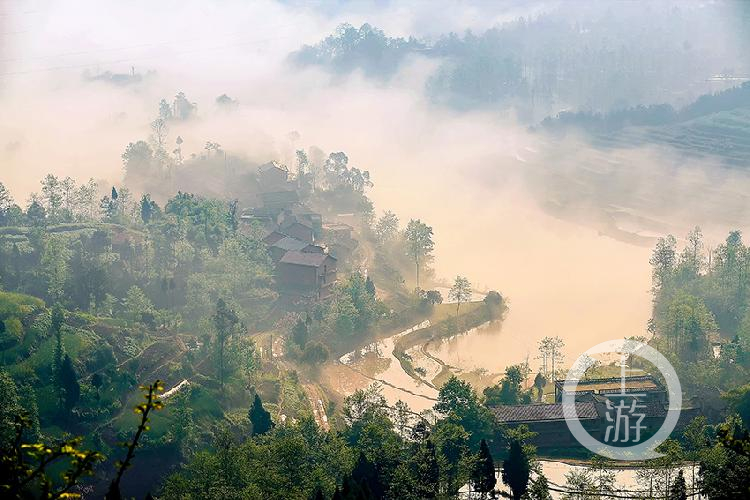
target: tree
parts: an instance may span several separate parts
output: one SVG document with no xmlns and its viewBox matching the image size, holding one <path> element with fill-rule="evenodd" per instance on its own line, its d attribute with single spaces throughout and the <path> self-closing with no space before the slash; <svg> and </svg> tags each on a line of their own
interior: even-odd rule
<svg viewBox="0 0 750 500">
<path fill-rule="evenodd" d="M 43 205 L 47 213 L 47 216 L 54 222 L 60 222 L 61 211 L 63 204 L 63 196 L 61 183 L 57 177 L 49 173 L 42 181 L 42 195 Z"/>
<path fill-rule="evenodd" d="M 47 221 L 47 212 L 38 199 L 32 195 L 31 200 L 26 210 L 26 218 L 31 226 L 38 227 L 44 226 Z"/>
<path fill-rule="evenodd" d="M 356 482 L 362 489 L 370 492 L 373 498 L 385 498 L 386 489 L 381 480 L 377 470 L 373 463 L 368 460 L 364 453 L 360 451 L 357 462 L 351 474 L 352 480 Z"/>
<path fill-rule="evenodd" d="M 302 319 L 298 319 L 291 332 L 292 340 L 302 349 L 307 343 L 309 334 L 307 325 Z"/>
<path fill-rule="evenodd" d="M 153 313 L 154 308 L 152 303 L 141 289 L 137 286 L 132 286 L 128 291 L 123 302 L 125 309 L 127 312 L 130 320 L 134 322 L 139 322 L 143 321 L 145 315 Z"/>
<path fill-rule="evenodd" d="M 669 500 L 687 500 L 687 488 L 686 483 L 682 469 L 680 469 L 677 476 L 674 481 L 669 491 Z"/>
<path fill-rule="evenodd" d="M 149 194 L 144 194 L 141 199 L 140 206 L 140 212 L 141 218 L 144 224 L 148 224 L 152 219 L 159 212 L 159 208 L 157 204 L 151 198 Z"/>
<path fill-rule="evenodd" d="M 484 389 L 485 403 L 490 406 L 505 405 L 512 405 L 531 402 L 531 396 L 529 392 L 522 389 L 522 384 L 525 379 L 523 365 L 513 365 L 506 368 L 505 376 L 498 385 L 488 387 Z"/>
<path fill-rule="evenodd" d="M 377 221 L 374 228 L 375 235 L 379 243 L 384 244 L 390 242 L 396 237 L 398 230 L 399 220 L 395 213 L 387 210 Z"/>
<path fill-rule="evenodd" d="M 543 363 L 542 368 L 543 373 L 546 377 L 550 374 L 547 370 L 550 363 L 551 365 L 551 374 L 552 380 L 556 375 L 556 364 L 564 359 L 562 351 L 564 347 L 564 342 L 561 338 L 556 336 L 557 337 L 544 337 L 539 343 L 539 347 L 540 357 Z"/>
<path fill-rule="evenodd" d="M 541 403 L 543 396 L 544 392 L 544 388 L 547 382 L 546 378 L 544 376 L 541 372 L 538 372 L 534 380 L 534 386 L 537 391 L 537 401 Z"/>
<path fill-rule="evenodd" d="M 216 335 L 217 361 L 217 369 L 221 388 L 223 390 L 226 368 L 226 361 L 225 350 L 226 344 L 229 339 L 234 333 L 235 329 L 239 323 L 239 319 L 234 311 L 228 306 L 224 300 L 220 298 L 217 302 L 216 311 L 213 318 Z"/>
<path fill-rule="evenodd" d="M 549 490 L 549 486 L 547 478 L 540 472 L 538 472 L 533 480 L 532 478 L 527 494 L 528 500 L 553 500 Z"/>
<path fill-rule="evenodd" d="M 62 236 L 52 236 L 46 239 L 40 263 L 41 267 L 41 272 L 47 283 L 47 292 L 50 298 L 54 301 L 58 301 L 63 300 L 65 293 L 65 287 L 68 280 L 70 267 L 69 263 L 71 254 L 68 247 L 68 243 Z"/>
<path fill-rule="evenodd" d="M 495 475 L 495 468 L 493 459 L 485 439 L 481 439 L 480 448 L 472 473 L 471 480 L 473 488 L 482 495 L 483 499 L 494 490 L 497 481 Z"/>
<path fill-rule="evenodd" d="M 253 403 L 248 413 L 248 417 L 250 421 L 252 428 L 251 432 L 253 436 L 264 434 L 273 429 L 274 425 L 269 412 L 264 408 L 259 394 L 255 394 Z"/>
<path fill-rule="evenodd" d="M 502 479 L 505 484 L 511 489 L 511 495 L 514 500 L 520 500 L 527 491 L 530 475 L 531 466 L 529 457 L 520 440 L 514 439 L 510 441 L 508 458 L 503 462 Z"/>
<path fill-rule="evenodd" d="M 56 343 L 53 355 L 52 366 L 53 382 L 56 388 L 58 395 L 58 404 L 62 407 L 64 396 L 64 391 L 61 378 L 61 371 L 65 354 L 62 338 L 62 328 L 65 318 L 65 311 L 59 303 L 55 303 L 51 315 L 49 332 L 51 336 L 54 336 Z"/>
<path fill-rule="evenodd" d="M 416 271 L 416 288 L 419 288 L 419 278 L 420 266 L 434 249 L 433 232 L 432 228 L 423 223 L 418 218 L 417 220 L 411 219 L 408 224 L 405 231 L 405 237 L 407 241 L 407 253 L 414 259 Z"/>
<path fill-rule="evenodd" d="M 489 409 L 480 403 L 479 399 L 470 384 L 459 379 L 454 374 L 440 389 L 437 402 L 434 406 L 435 411 L 448 417 L 448 421 L 454 422 L 464 428 L 469 435 L 469 443 L 472 450 L 476 450 L 481 440 L 492 436 L 493 428 L 493 417 Z"/>
<path fill-rule="evenodd" d="M 60 382 L 63 392 L 63 407 L 69 414 L 77 403 L 80 397 L 80 387 L 76 373 L 70 356 L 66 354 L 62 363 L 59 374 Z"/>
<path fill-rule="evenodd" d="M 8 215 L 11 208 L 14 204 L 13 198 L 10 193 L 4 185 L 0 181 L 0 226 L 8 225 L 9 219 Z"/>
<path fill-rule="evenodd" d="M 455 279 L 454 283 L 449 292 L 449 298 L 456 302 L 457 309 L 456 310 L 456 314 L 458 315 L 460 306 L 461 304 L 470 300 L 472 292 L 470 283 L 468 279 L 458 275 Z"/>
<path fill-rule="evenodd" d="M 676 240 L 673 235 L 669 235 L 658 240 L 650 261 L 652 268 L 653 291 L 656 292 L 668 285 L 674 273 L 676 261 Z"/>
<path fill-rule="evenodd" d="M 365 288 L 369 295 L 374 298 L 376 297 L 376 289 L 374 283 L 369 275 L 368 275 L 365 282 Z"/>
</svg>

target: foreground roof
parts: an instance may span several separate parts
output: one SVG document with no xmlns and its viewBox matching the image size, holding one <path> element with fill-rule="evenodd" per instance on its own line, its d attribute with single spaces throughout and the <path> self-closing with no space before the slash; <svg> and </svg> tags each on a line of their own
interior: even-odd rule
<svg viewBox="0 0 750 500">
<path fill-rule="evenodd" d="M 565 419 L 562 402 L 553 404 L 543 404 L 509 405 L 495 406 L 490 408 L 498 422 L 503 423 L 514 423 L 562 420 Z M 575 409 L 578 419 L 595 419 L 599 417 L 595 403 L 591 401 L 589 402 L 575 402 Z"/>
</svg>

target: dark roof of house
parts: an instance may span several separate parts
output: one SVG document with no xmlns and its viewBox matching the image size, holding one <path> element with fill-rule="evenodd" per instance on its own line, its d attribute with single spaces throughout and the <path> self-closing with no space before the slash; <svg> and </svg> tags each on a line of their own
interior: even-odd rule
<svg viewBox="0 0 750 500">
<path fill-rule="evenodd" d="M 310 267 L 319 267 L 329 258 L 335 260 L 337 260 L 328 254 L 297 251 L 289 251 L 281 258 L 280 263 L 298 265 Z"/>
<path fill-rule="evenodd" d="M 599 393 L 613 393 L 620 392 L 623 386 L 623 379 L 619 377 L 614 377 L 610 378 L 603 378 L 583 380 L 579 380 L 576 388 L 576 392 L 584 392 L 591 391 Z M 663 390 L 662 386 L 650 375 L 624 377 L 624 386 L 626 392 L 636 392 L 641 391 L 650 392 Z M 565 380 L 556 380 L 555 382 L 557 389 L 564 390 L 564 386 Z"/>
<path fill-rule="evenodd" d="M 565 420 L 563 406 L 562 402 L 554 404 L 543 404 L 509 405 L 495 406 L 490 408 L 494 414 L 497 422 L 504 423 L 517 423 L 537 421 Z M 576 414 L 579 419 L 593 419 L 599 416 L 596 405 L 593 401 L 588 402 L 576 402 L 575 405 Z"/>
<path fill-rule="evenodd" d="M 276 231 L 272 231 L 262 239 L 268 245 L 272 245 L 276 243 L 282 239 L 288 237 L 288 236 L 280 232 Z"/>
<path fill-rule="evenodd" d="M 292 237 L 284 236 L 284 237 L 276 241 L 272 244 L 270 246 L 279 248 L 285 250 L 290 251 L 294 251 L 301 250 L 307 246 L 308 246 L 308 243 Z"/>
<path fill-rule="evenodd" d="M 298 220 L 292 220 L 288 219 L 281 225 L 282 229 L 287 229 L 295 225 L 303 226 L 305 228 L 311 231 L 314 229 L 309 224 L 305 224 L 305 223 Z"/>
</svg>

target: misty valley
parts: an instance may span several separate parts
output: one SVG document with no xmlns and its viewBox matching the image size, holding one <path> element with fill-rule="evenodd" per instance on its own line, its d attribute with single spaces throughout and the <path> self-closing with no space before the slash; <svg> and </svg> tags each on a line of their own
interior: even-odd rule
<svg viewBox="0 0 750 500">
<path fill-rule="evenodd" d="M 750 6 L 742 1 L 377 1 L 75 2 L 0 2 L 0 457 L 0 497 L 23 499 L 488 499 L 541 500 L 750 498 L 750 179 Z"/>
</svg>

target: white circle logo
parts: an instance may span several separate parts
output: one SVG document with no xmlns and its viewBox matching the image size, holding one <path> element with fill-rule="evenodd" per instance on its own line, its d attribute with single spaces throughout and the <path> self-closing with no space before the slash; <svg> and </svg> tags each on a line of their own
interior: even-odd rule
<svg viewBox="0 0 750 500">
<path fill-rule="evenodd" d="M 678 421 L 682 403 L 682 391 L 676 372 L 668 360 L 651 346 L 635 340 L 613 340 L 598 344 L 585 352 L 576 360 L 566 376 L 562 392 L 563 413 L 569 429 L 578 442 L 594 453 L 616 460 L 642 460 L 656 458 L 663 455 L 655 451 L 656 447 L 668 438 Z M 641 431 L 647 429 L 642 423 L 647 416 L 646 405 L 633 392 L 624 390 L 624 375 L 622 392 L 608 395 L 604 404 L 606 409 L 605 420 L 606 426 L 604 442 L 620 442 L 618 446 L 608 445 L 594 438 L 583 426 L 577 414 L 576 403 L 576 391 L 581 378 L 594 361 L 591 354 L 618 353 L 624 356 L 636 356 L 646 360 L 658 369 L 666 382 L 669 401 L 666 417 L 657 432 L 647 439 L 640 441 Z M 633 445 L 623 446 L 627 442 L 633 442 Z M 610 396 L 619 396 L 619 400 Z"/>
</svg>

